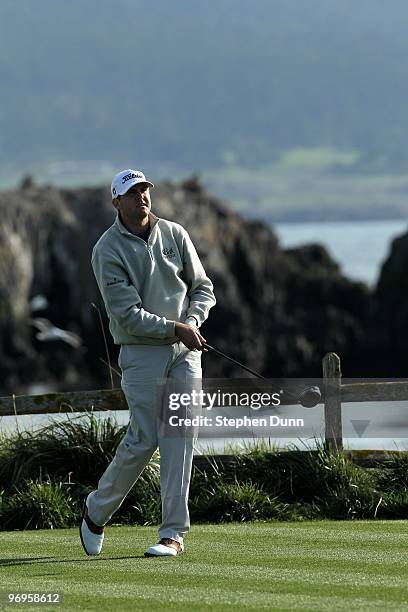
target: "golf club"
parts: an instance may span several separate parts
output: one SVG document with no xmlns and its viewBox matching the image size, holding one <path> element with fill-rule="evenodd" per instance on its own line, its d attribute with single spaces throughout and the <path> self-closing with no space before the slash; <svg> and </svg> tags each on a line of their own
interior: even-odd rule
<svg viewBox="0 0 408 612">
<path fill-rule="evenodd" d="M 317 386 L 312 386 L 304 389 L 300 394 L 296 400 L 304 407 L 315 407 L 322 399 L 320 388 Z M 229 361 L 258 378 L 265 380 L 268 379 L 254 370 L 243 364 L 214 347 L 204 342 L 203 346 L 209 351 L 213 352 Z"/>
</svg>

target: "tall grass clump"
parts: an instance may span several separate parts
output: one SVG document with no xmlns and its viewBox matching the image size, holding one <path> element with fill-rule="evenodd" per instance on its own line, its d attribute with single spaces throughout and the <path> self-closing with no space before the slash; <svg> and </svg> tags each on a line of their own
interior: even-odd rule
<svg viewBox="0 0 408 612">
<path fill-rule="evenodd" d="M 0 528 L 4 530 L 9 529 L 43 529 L 68 527 L 75 524 L 78 512 L 78 505 L 74 498 L 66 491 L 61 483 L 27 481 L 22 489 L 18 489 L 11 495 L 2 501 L 0 508 Z"/>
<path fill-rule="evenodd" d="M 194 466 L 190 490 L 190 511 L 194 522 L 212 522 L 322 519 L 405 518 L 408 514 L 408 453 L 391 453 L 373 468 L 361 468 L 343 451 L 337 452 L 316 441 L 314 449 L 293 447 L 281 450 L 262 442 L 226 458 L 210 455 Z M 35 432 L 24 431 L 2 436 L 0 440 L 0 529 L 52 528 L 70 526 L 79 522 L 84 496 L 96 487 L 98 480 L 112 459 L 126 430 L 110 417 L 101 419 L 91 414 L 53 423 Z M 113 518 L 114 523 L 157 525 L 161 520 L 160 479 L 159 457 L 156 453 Z"/>
<path fill-rule="evenodd" d="M 252 482 L 261 489 L 272 499 L 278 499 L 299 514 L 299 507 L 303 507 L 305 517 L 338 518 L 356 518 L 373 517 L 378 503 L 381 498 L 378 488 L 377 478 L 375 474 L 358 466 L 341 451 L 335 451 L 316 442 L 316 450 L 304 450 L 294 447 L 286 451 L 268 448 L 262 443 L 248 449 L 244 453 L 237 455 L 229 474 L 223 479 L 227 482 L 231 482 L 235 479 L 240 483 Z"/>
<path fill-rule="evenodd" d="M 271 496 L 278 496 L 286 502 L 291 503 L 303 498 L 303 484 L 305 461 L 305 453 L 296 448 L 283 451 L 260 442 L 256 445 L 248 448 L 242 453 L 237 455 L 234 464 L 234 477 L 238 478 L 240 482 L 251 480 L 259 485 Z"/>
<path fill-rule="evenodd" d="M 47 426 L 35 431 L 19 431 L 4 437 L 1 442 L 0 461 L 0 486 L 7 489 L 20 486 L 25 480 L 48 477 L 66 480 L 86 486 L 96 484 L 96 477 L 102 473 L 113 457 L 117 446 L 124 434 L 126 428 L 118 425 L 112 418 L 98 419 L 91 412 L 82 417 L 70 418 L 64 421 L 56 421 Z"/>
<path fill-rule="evenodd" d="M 260 488 L 251 482 L 241 483 L 237 482 L 227 483 L 221 481 L 205 490 L 201 494 L 192 497 L 190 503 L 191 512 L 193 519 L 199 522 L 227 522 L 236 521 L 240 522 L 260 520 L 281 519 L 288 515 L 288 505 L 281 502 L 276 498 L 271 498 Z"/>
<path fill-rule="evenodd" d="M 378 518 L 385 518 L 389 519 L 404 518 L 408 517 L 408 452 L 393 452 L 388 455 L 378 471 L 378 478 L 381 489 L 384 492 L 377 511 Z"/>
<path fill-rule="evenodd" d="M 264 520 L 298 520 L 315 518 L 319 513 L 313 503 L 300 504 L 293 494 L 284 495 L 285 491 L 290 490 L 291 486 L 288 482 L 288 477 L 293 469 L 291 464 L 299 460 L 299 453 L 280 452 L 275 448 L 261 442 L 255 446 L 247 447 L 245 451 L 235 456 L 233 461 L 227 466 L 219 459 L 208 457 L 205 469 L 194 467 L 190 493 L 190 507 L 193 520 L 201 522 L 218 522 Z"/>
<path fill-rule="evenodd" d="M 310 485 L 309 494 L 303 486 L 303 499 L 309 495 L 309 500 L 318 505 L 322 517 L 335 519 L 354 518 L 373 518 L 376 508 L 381 496 L 377 488 L 377 480 L 375 475 L 357 465 L 342 451 L 336 452 L 321 445 L 317 445 L 317 449 L 307 454 L 305 465 L 303 472 L 304 482 Z"/>
<path fill-rule="evenodd" d="M 117 446 L 126 432 L 126 427 L 120 426 L 110 417 L 102 419 L 90 413 L 83 416 L 55 422 L 36 431 L 19 431 L 3 436 L 0 441 L 0 489 L 3 493 L 0 503 L 0 529 L 38 528 L 41 524 L 45 526 L 67 526 L 79 520 L 84 496 L 96 487 L 98 480 L 114 456 Z M 159 484 L 160 480 L 158 457 L 156 453 L 122 506 L 116 514 L 115 519 L 120 522 L 150 524 L 158 522 L 160 505 Z M 48 502 L 51 514 L 47 514 L 45 507 Z M 55 511 L 60 503 L 60 515 Z M 22 512 L 17 511 L 20 504 Z M 33 518 L 28 518 L 30 512 Z"/>
<path fill-rule="evenodd" d="M 408 452 L 390 452 L 383 462 L 382 468 L 379 473 L 379 479 L 382 487 L 388 491 L 395 491 L 396 489 L 404 491 L 408 491 Z"/>
</svg>

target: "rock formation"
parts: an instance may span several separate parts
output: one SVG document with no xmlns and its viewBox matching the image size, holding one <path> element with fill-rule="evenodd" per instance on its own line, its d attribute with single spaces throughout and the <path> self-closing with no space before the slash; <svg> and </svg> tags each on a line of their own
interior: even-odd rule
<svg viewBox="0 0 408 612">
<path fill-rule="evenodd" d="M 359 352 L 365 341 L 372 297 L 365 285 L 346 279 L 322 246 L 315 245 L 284 251 L 271 228 L 263 222 L 246 221 L 204 190 L 195 177 L 183 183 L 175 184 L 165 182 L 152 192 L 153 211 L 159 216 L 179 222 L 188 229 L 215 287 L 217 305 L 202 331 L 210 343 L 268 376 L 321 376 L 321 357 L 329 350 L 338 351 L 348 364 L 356 365 Z M 38 187 L 27 179 L 20 189 L 0 194 L 1 225 L 0 324 L 0 391 L 1 395 L 25 392 L 35 383 L 49 384 L 60 389 L 105 387 L 109 385 L 108 370 L 101 360 L 106 358 L 98 315 L 91 303 L 99 304 L 107 328 L 106 318 L 90 264 L 91 249 L 98 237 L 115 219 L 107 188 L 58 189 L 51 186 Z M 32 317 L 46 318 L 59 328 L 77 333 L 83 340 L 79 349 L 57 340 L 39 341 Z M 205 374 L 212 377 L 243 376 L 242 372 L 214 355 L 204 355 Z M 117 352 L 107 333 L 111 355 L 114 363 Z M 32 302 L 34 296 L 45 296 L 42 301 Z"/>
<path fill-rule="evenodd" d="M 408 327 L 408 277 L 407 273 L 408 249 L 408 233 L 393 240 L 389 256 L 383 264 L 374 297 L 374 310 L 373 322 L 370 337 L 370 343 L 377 352 L 375 363 L 372 368 L 376 375 L 383 376 L 407 377 L 408 369 L 408 353 L 407 349 Z"/>
</svg>

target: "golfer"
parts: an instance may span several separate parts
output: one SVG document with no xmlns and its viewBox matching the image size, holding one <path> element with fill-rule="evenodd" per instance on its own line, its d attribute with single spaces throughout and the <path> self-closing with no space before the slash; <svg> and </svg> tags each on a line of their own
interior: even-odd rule
<svg viewBox="0 0 408 612">
<path fill-rule="evenodd" d="M 116 174 L 111 185 L 112 202 L 117 212 L 116 221 L 97 241 L 92 254 L 92 266 L 110 322 L 110 331 L 116 344 L 120 345 L 119 364 L 122 371 L 122 386 L 130 411 L 129 427 L 112 461 L 98 482 L 98 487 L 85 498 L 80 532 L 82 545 L 88 555 L 98 555 L 102 549 L 105 525 L 119 507 L 158 447 L 160 451 L 160 473 L 162 508 L 162 523 L 159 529 L 159 542 L 148 549 L 145 556 L 175 556 L 184 552 L 183 538 L 189 529 L 188 497 L 193 455 L 193 439 L 191 435 L 173 437 L 161 435 L 158 416 L 159 383 L 170 378 L 188 387 L 201 378 L 201 354 L 205 340 L 199 331 L 215 301 L 212 284 L 206 274 L 187 231 L 180 224 L 156 217 L 151 211 L 150 188 L 154 187 L 141 171 L 128 169 Z"/>
</svg>

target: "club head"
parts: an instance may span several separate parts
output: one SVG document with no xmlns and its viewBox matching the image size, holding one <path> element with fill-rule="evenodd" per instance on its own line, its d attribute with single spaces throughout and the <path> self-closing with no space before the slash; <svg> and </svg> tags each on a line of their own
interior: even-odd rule
<svg viewBox="0 0 408 612">
<path fill-rule="evenodd" d="M 314 407 L 321 401 L 322 397 L 320 389 L 318 386 L 312 386 L 304 389 L 299 396 L 298 401 L 301 405 L 305 407 L 310 408 Z"/>
</svg>

